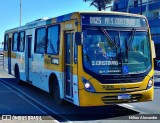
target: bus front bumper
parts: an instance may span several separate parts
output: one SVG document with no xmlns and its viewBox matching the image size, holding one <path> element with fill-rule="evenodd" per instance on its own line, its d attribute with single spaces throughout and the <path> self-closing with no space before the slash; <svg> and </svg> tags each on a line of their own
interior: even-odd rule
<svg viewBox="0 0 160 123">
<path fill-rule="evenodd" d="M 127 93 L 95 93 L 87 92 L 87 91 L 83 89 L 84 90 L 79 90 L 79 99 L 80 105 L 78 105 L 84 107 L 89 106 L 96 106 L 111 105 L 123 103 L 133 103 L 137 102 L 152 101 L 153 99 L 154 87 L 149 88 L 151 89 L 146 90 L 133 92 Z M 130 99 L 118 99 L 118 96 L 124 94 L 130 95 Z"/>
</svg>

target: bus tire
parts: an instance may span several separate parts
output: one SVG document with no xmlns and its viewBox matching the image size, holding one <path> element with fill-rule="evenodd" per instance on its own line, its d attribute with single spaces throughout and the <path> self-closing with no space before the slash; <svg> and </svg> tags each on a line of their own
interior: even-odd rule
<svg viewBox="0 0 160 123">
<path fill-rule="evenodd" d="M 20 77 L 18 65 L 15 65 L 14 73 L 16 80 L 16 81 L 17 84 L 21 84 L 22 83 L 20 79 Z"/>
<path fill-rule="evenodd" d="M 56 77 L 55 76 L 51 76 L 53 77 L 50 77 L 50 93 L 52 97 L 53 95 L 54 100 L 57 104 L 62 105 L 64 104 L 64 99 L 63 101 L 60 97 L 60 91 L 58 81 Z"/>
</svg>

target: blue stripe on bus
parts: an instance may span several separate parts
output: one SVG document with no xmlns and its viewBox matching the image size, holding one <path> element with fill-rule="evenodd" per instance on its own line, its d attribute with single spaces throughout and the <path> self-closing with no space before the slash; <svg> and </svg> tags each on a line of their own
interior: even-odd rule
<svg viewBox="0 0 160 123">
<path fill-rule="evenodd" d="M 57 23 L 69 20 L 71 19 L 71 15 L 73 14 L 69 14 L 65 15 L 57 17 Z"/>
</svg>

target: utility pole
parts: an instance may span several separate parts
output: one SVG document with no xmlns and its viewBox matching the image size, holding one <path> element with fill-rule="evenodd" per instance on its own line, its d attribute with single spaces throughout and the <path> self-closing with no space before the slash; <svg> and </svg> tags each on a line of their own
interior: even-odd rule
<svg viewBox="0 0 160 123">
<path fill-rule="evenodd" d="M 21 2 L 23 1 L 20 0 L 20 27 L 21 25 L 22 21 L 21 23 L 22 19 L 22 7 Z"/>
</svg>

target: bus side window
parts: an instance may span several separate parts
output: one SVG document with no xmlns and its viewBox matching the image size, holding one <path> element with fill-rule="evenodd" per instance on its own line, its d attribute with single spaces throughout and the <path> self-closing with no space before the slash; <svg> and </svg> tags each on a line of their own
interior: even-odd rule
<svg viewBox="0 0 160 123">
<path fill-rule="evenodd" d="M 58 55 L 59 53 L 59 47 L 60 41 L 59 36 L 60 38 L 59 34 L 60 35 L 59 31 L 59 27 L 57 24 L 56 26 L 52 26 L 48 27 L 48 31 L 46 32 L 48 32 L 47 37 L 47 54 Z"/>
<path fill-rule="evenodd" d="M 12 51 L 15 51 L 15 53 L 18 49 L 18 33 L 17 32 L 13 34 L 12 49 Z"/>
<path fill-rule="evenodd" d="M 20 36 L 18 46 L 18 50 L 19 52 L 23 52 L 24 51 L 25 43 L 25 33 L 24 32 L 20 32 L 19 35 Z"/>
<path fill-rule="evenodd" d="M 44 54 L 45 49 L 46 35 L 46 28 L 40 28 L 36 30 L 36 34 L 35 47 L 35 53 Z"/>
<path fill-rule="evenodd" d="M 8 41 L 9 37 L 7 33 L 5 36 L 4 47 L 4 51 L 8 51 Z"/>
</svg>

